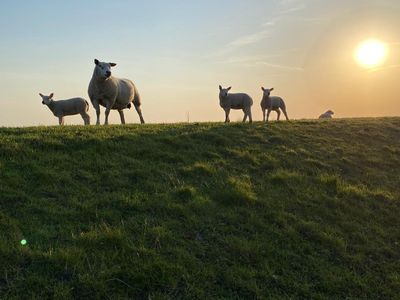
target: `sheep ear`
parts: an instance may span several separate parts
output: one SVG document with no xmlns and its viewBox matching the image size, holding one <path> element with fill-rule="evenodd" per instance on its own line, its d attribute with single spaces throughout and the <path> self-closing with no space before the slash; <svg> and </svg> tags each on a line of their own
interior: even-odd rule
<svg viewBox="0 0 400 300">
<path fill-rule="evenodd" d="M 52 99 L 54 95 L 54 93 L 52 93 L 49 95 L 49 99 Z"/>
<path fill-rule="evenodd" d="M 265 91 L 265 88 L 263 87 L 261 87 L 262 91 Z"/>
<path fill-rule="evenodd" d="M 232 88 L 233 87 L 230 87 L 226 90 L 230 91 Z"/>
<path fill-rule="evenodd" d="M 38 94 L 42 97 L 44 97 L 44 95 L 40 93 Z"/>
<path fill-rule="evenodd" d="M 274 89 L 275 88 L 271 88 L 270 91 L 273 91 Z"/>
<path fill-rule="evenodd" d="M 94 60 L 95 65 L 98 65 L 99 64 L 99 60 L 97 59 Z"/>
<path fill-rule="evenodd" d="M 222 90 L 222 86 L 220 84 L 219 86 L 219 90 L 221 91 Z"/>
<path fill-rule="evenodd" d="M 114 67 L 118 64 L 114 63 L 110 63 L 108 64 L 112 67 Z"/>
</svg>

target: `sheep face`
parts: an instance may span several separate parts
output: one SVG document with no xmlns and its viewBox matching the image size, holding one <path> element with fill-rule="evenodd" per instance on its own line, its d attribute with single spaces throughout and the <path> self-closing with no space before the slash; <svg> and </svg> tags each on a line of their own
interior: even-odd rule
<svg viewBox="0 0 400 300">
<path fill-rule="evenodd" d="M 112 73 L 111 68 L 117 65 L 114 63 L 110 63 L 100 62 L 99 60 L 95 59 L 95 61 L 94 61 L 96 66 L 95 68 L 95 72 L 96 76 L 105 80 L 111 77 Z"/>
<path fill-rule="evenodd" d="M 229 95 L 228 94 L 232 87 L 230 87 L 226 89 L 225 89 L 221 86 L 219 86 L 220 93 L 220 97 L 225 98 Z"/>
<path fill-rule="evenodd" d="M 39 93 L 40 97 L 41 95 L 42 100 L 42 104 L 45 105 L 49 105 L 53 99 L 52 98 L 54 97 L 54 93 L 52 93 L 48 96 L 42 95 L 44 94 Z"/>
<path fill-rule="evenodd" d="M 264 97 L 268 98 L 273 90 L 274 90 L 274 88 L 268 89 L 267 89 L 263 87 L 261 89 L 263 90 L 264 96 Z"/>
</svg>

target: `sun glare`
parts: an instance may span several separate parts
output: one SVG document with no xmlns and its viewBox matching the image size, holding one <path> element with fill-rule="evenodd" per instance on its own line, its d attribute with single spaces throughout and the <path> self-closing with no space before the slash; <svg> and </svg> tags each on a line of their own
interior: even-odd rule
<svg viewBox="0 0 400 300">
<path fill-rule="evenodd" d="M 355 53 L 355 57 L 358 63 L 363 66 L 367 68 L 371 68 L 379 66 L 383 64 L 386 58 L 388 52 L 387 47 L 385 43 L 381 41 L 373 39 L 364 41 L 360 44 Z"/>
</svg>

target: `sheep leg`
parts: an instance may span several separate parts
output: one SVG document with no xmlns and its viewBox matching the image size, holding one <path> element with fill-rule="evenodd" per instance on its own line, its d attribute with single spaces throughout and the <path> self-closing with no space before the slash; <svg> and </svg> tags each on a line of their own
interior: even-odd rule
<svg viewBox="0 0 400 300">
<path fill-rule="evenodd" d="M 100 106 L 98 101 L 93 101 L 92 103 L 94 108 L 96 112 L 97 122 L 96 120 L 96 125 L 100 125 Z"/>
<path fill-rule="evenodd" d="M 249 118 L 249 122 L 252 123 L 252 116 L 251 109 L 249 108 L 247 108 L 243 110 L 245 114 L 243 121 L 244 122 L 246 122 L 247 118 Z"/>
<path fill-rule="evenodd" d="M 59 117 L 59 125 L 64 125 L 64 117 L 60 116 L 62 117 Z"/>
<path fill-rule="evenodd" d="M 109 125 L 109 124 L 108 120 L 112 105 L 109 103 L 108 102 L 105 112 L 105 121 L 104 125 Z"/>
<path fill-rule="evenodd" d="M 82 113 L 81 115 L 84 121 L 84 125 L 90 125 L 90 116 L 86 113 Z"/>
<path fill-rule="evenodd" d="M 281 121 L 280 120 L 281 113 L 279 109 L 275 112 L 277 112 L 277 121 Z"/>
<path fill-rule="evenodd" d="M 285 116 L 287 121 L 289 121 L 289 119 L 286 109 L 282 109 L 283 112 Z"/>
<path fill-rule="evenodd" d="M 267 115 L 267 123 L 269 121 L 269 117 L 271 112 L 271 110 L 268 110 Z"/>
<path fill-rule="evenodd" d="M 125 124 L 125 119 L 123 110 L 118 110 L 119 114 L 120 114 L 121 124 L 125 125 L 123 124 Z"/>
<path fill-rule="evenodd" d="M 252 114 L 251 109 L 249 109 L 248 114 L 249 119 L 249 123 L 252 123 L 253 122 L 252 118 Z"/>
<path fill-rule="evenodd" d="M 138 105 L 134 103 L 135 108 L 140 118 L 141 124 L 145 124 L 145 123 L 142 113 L 140 106 L 141 105 Z"/>
<path fill-rule="evenodd" d="M 263 122 L 267 121 L 266 120 L 266 110 L 264 109 L 262 110 L 263 114 Z"/>
<path fill-rule="evenodd" d="M 246 110 L 244 110 L 244 114 L 243 123 L 245 123 L 247 119 L 248 115 Z"/>
<path fill-rule="evenodd" d="M 226 115 L 225 123 L 230 123 L 229 115 L 230 113 L 230 109 L 225 109 L 225 117 Z"/>
</svg>

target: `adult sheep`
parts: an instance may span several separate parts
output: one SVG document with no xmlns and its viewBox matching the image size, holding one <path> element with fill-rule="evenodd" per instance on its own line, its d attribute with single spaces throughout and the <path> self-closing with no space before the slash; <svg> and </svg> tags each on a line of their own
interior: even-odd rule
<svg viewBox="0 0 400 300">
<path fill-rule="evenodd" d="M 243 93 L 229 94 L 231 87 L 225 89 L 219 86 L 220 92 L 219 96 L 220 102 L 220 106 L 224 109 L 226 117 L 225 119 L 225 123 L 230 123 L 229 115 L 231 109 L 239 110 L 243 110 L 244 116 L 243 122 L 246 122 L 247 118 L 249 118 L 249 122 L 252 123 L 252 115 L 251 108 L 253 104 L 252 98 L 248 95 Z"/>
<path fill-rule="evenodd" d="M 93 106 L 96 110 L 97 120 L 96 124 L 100 125 L 100 105 L 106 108 L 105 113 L 105 125 L 108 125 L 108 118 L 111 110 L 118 110 L 121 119 L 121 123 L 125 125 L 125 119 L 123 110 L 127 108 L 131 108 L 131 104 L 133 104 L 140 118 L 142 125 L 144 122 L 140 106 L 141 106 L 141 99 L 137 89 L 133 82 L 127 79 L 119 79 L 112 76 L 111 68 L 117 65 L 114 63 L 101 62 L 95 58 L 95 67 L 92 78 L 89 85 L 88 93 Z"/>
<path fill-rule="evenodd" d="M 263 95 L 263 97 L 260 105 L 263 113 L 263 121 L 269 121 L 269 118 L 271 111 L 276 111 L 278 115 L 277 118 L 278 122 L 280 119 L 281 111 L 283 112 L 287 120 L 288 121 L 289 121 L 284 100 L 280 97 L 272 96 L 270 95 L 274 88 L 268 89 L 264 89 L 266 88 L 262 87 Z M 267 115 L 266 113 L 267 110 Z"/>
</svg>

